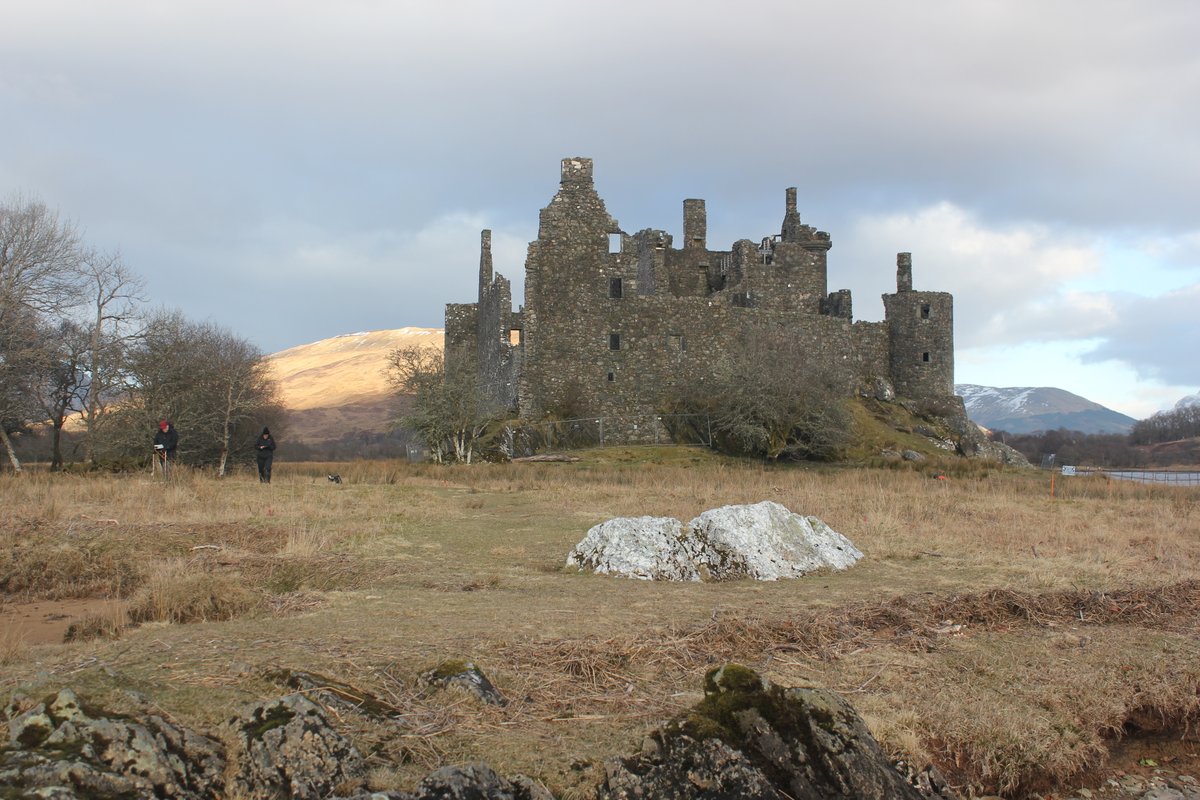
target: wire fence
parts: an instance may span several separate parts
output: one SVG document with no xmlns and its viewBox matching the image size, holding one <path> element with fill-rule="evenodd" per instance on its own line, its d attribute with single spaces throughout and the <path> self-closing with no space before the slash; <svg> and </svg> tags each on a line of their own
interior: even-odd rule
<svg viewBox="0 0 1200 800">
<path fill-rule="evenodd" d="M 1069 465 L 1055 466 L 1053 454 L 1042 458 L 1042 469 L 1057 469 L 1065 476 L 1102 476 L 1108 479 L 1128 481 L 1148 484 L 1182 486 L 1200 486 L 1200 471 L 1194 470 L 1111 469 L 1073 466 Z"/>
<path fill-rule="evenodd" d="M 1162 484 L 1182 486 L 1200 486 L 1200 471 L 1137 470 L 1118 470 L 1097 469 L 1083 471 L 1083 474 L 1095 474 L 1118 480 L 1125 480 L 1151 484 Z"/>
</svg>

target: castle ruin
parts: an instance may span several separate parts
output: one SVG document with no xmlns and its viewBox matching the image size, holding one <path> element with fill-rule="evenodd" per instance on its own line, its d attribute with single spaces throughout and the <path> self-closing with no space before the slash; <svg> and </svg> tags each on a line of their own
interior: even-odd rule
<svg viewBox="0 0 1200 800">
<path fill-rule="evenodd" d="M 567 407 L 591 416 L 627 416 L 660 413 L 663 396 L 676 387 L 700 383 L 734 340 L 768 328 L 781 331 L 815 364 L 833 371 L 850 391 L 887 382 L 900 397 L 916 400 L 953 397 L 954 361 L 951 294 L 913 290 L 911 255 L 898 253 L 896 292 L 883 295 L 886 316 L 883 322 L 853 322 L 850 291 L 828 291 L 826 266 L 831 236 L 800 221 L 794 188 L 788 188 L 780 234 L 734 242 L 729 250 L 708 249 L 704 200 L 683 200 L 683 240 L 679 248 L 666 231 L 649 229 L 627 234 L 609 213 L 594 187 L 592 159 L 577 157 L 562 160 L 560 189 L 540 214 L 538 237 L 527 248 L 524 307 L 513 312 L 510 281 L 493 271 L 490 231 L 482 231 L 477 303 L 446 305 L 445 348 L 448 364 L 476 365 L 486 399 L 529 420 L 558 415 Z"/>
</svg>

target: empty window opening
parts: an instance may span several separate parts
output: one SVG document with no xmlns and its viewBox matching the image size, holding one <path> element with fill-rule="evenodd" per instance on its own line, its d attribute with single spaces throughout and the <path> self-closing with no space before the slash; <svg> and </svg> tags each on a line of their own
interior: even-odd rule
<svg viewBox="0 0 1200 800">
<path fill-rule="evenodd" d="M 619 333 L 609 333 L 609 350 L 621 350 L 621 337 Z"/>
<path fill-rule="evenodd" d="M 922 361 L 927 363 L 931 361 L 931 354 L 928 352 L 923 352 L 922 357 Z"/>
<path fill-rule="evenodd" d="M 607 381 L 610 382 L 614 382 L 615 380 L 615 373 L 611 371 L 610 370 L 607 374 Z"/>
<path fill-rule="evenodd" d="M 610 298 L 619 299 L 623 297 L 623 283 L 621 278 L 609 278 L 609 284 L 608 295 Z"/>
<path fill-rule="evenodd" d="M 620 253 L 622 250 L 622 233 L 610 233 L 608 236 L 608 253 L 613 254 Z"/>
<path fill-rule="evenodd" d="M 669 335 L 667 343 L 669 350 L 682 352 L 687 350 L 685 336 L 680 335 Z"/>
<path fill-rule="evenodd" d="M 929 304 L 923 304 L 920 308 L 920 318 L 925 319 L 929 319 L 931 315 L 931 308 Z"/>
<path fill-rule="evenodd" d="M 509 329 L 507 338 L 510 345 L 515 346 L 519 346 L 522 342 L 522 332 L 520 328 Z"/>
</svg>

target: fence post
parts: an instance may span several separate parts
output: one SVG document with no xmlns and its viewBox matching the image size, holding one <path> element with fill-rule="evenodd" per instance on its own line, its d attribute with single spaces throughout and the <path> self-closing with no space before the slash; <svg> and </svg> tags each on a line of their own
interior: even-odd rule
<svg viewBox="0 0 1200 800">
<path fill-rule="evenodd" d="M 599 428 L 599 443 L 602 447 L 604 443 L 604 433 L 603 418 L 598 418 L 597 421 Z"/>
</svg>

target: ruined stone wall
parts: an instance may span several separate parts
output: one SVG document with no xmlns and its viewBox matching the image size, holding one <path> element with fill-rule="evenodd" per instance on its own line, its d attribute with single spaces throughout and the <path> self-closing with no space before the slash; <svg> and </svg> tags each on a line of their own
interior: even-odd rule
<svg viewBox="0 0 1200 800">
<path fill-rule="evenodd" d="M 449 367 L 457 360 L 461 363 L 477 363 L 479 357 L 478 350 L 478 303 L 468 304 L 447 304 L 445 311 L 444 336 L 444 353 Z"/>
<path fill-rule="evenodd" d="M 857 376 L 861 384 L 865 385 L 877 377 L 890 378 L 890 349 L 888 325 L 884 322 L 870 322 L 861 321 L 852 323 L 851 335 L 852 349 L 846 357 L 853 359 Z"/>
<path fill-rule="evenodd" d="M 514 348 L 511 340 L 513 327 L 512 318 L 511 286 L 507 279 L 497 274 L 481 296 L 477 314 L 478 366 L 480 387 L 484 397 L 490 405 L 500 408 L 516 408 L 517 394 L 517 376 L 513 354 Z"/>
</svg>

